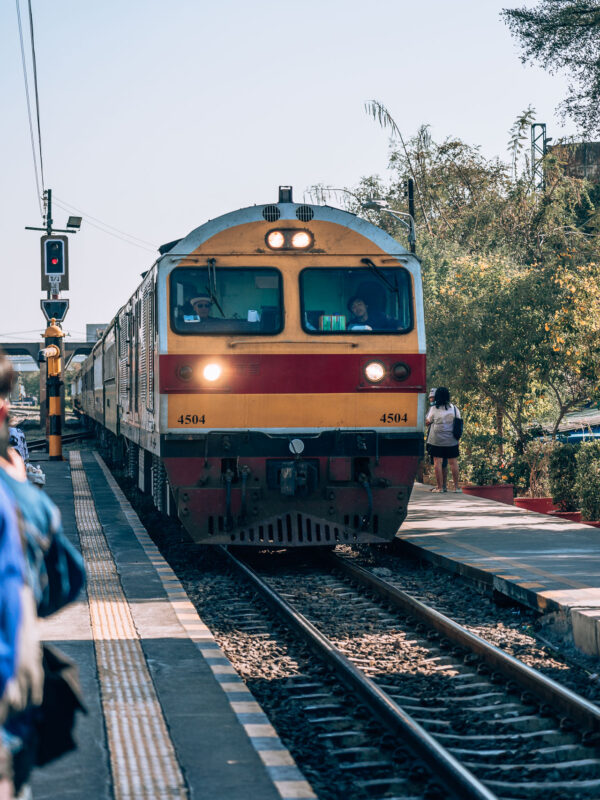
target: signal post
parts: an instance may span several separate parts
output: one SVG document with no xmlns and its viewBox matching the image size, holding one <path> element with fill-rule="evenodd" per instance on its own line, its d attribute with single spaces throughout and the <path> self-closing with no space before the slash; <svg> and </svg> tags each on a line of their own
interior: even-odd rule
<svg viewBox="0 0 600 800">
<path fill-rule="evenodd" d="M 64 335 L 53 317 L 44 334 L 46 346 L 39 352 L 39 361 L 47 363 L 47 383 L 49 460 L 62 460 L 62 414 L 61 391 L 62 382 L 61 377 L 62 361 L 61 357 L 62 353 L 61 341 Z"/>
<path fill-rule="evenodd" d="M 45 347 L 39 352 L 40 372 L 40 425 L 46 424 L 46 429 L 49 440 L 49 460 L 62 460 L 62 442 L 61 433 L 64 414 L 62 368 L 64 349 L 62 340 L 64 335 L 60 327 L 69 307 L 69 299 L 60 299 L 60 292 L 69 289 L 68 258 L 68 238 L 57 234 L 76 233 L 81 224 L 81 217 L 69 217 L 66 230 L 53 230 L 52 209 L 52 193 L 49 189 L 44 193 L 45 213 L 45 228 L 25 227 L 29 230 L 41 230 L 46 232 L 41 238 L 41 289 L 46 292 L 46 298 L 39 301 L 48 325 L 44 333 Z M 47 364 L 45 387 L 42 385 L 43 379 L 42 362 Z"/>
</svg>

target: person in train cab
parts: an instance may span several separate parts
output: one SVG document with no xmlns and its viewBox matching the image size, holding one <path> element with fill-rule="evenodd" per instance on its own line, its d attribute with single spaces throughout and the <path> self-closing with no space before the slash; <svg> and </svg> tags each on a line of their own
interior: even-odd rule
<svg viewBox="0 0 600 800">
<path fill-rule="evenodd" d="M 447 493 L 448 458 L 444 457 L 442 461 L 442 474 L 443 482 L 442 491 Z M 426 451 L 429 455 L 430 463 L 434 466 L 434 458 L 431 452 L 431 446 L 429 442 L 429 435 L 431 431 L 431 426 L 428 426 L 426 440 Z M 431 388 L 429 394 L 429 400 L 430 408 L 435 405 L 435 396 L 436 388 Z"/>
<path fill-rule="evenodd" d="M 450 403 L 450 395 L 447 387 L 440 387 L 435 390 L 434 401 L 426 417 L 425 422 L 429 429 L 427 439 L 430 455 L 433 456 L 436 481 L 437 486 L 430 491 L 440 493 L 444 492 L 442 466 L 444 458 L 447 458 L 451 470 L 455 492 L 460 492 L 458 460 L 459 454 L 459 443 L 454 434 L 454 417 L 461 418 L 460 412 L 456 406 Z"/>
<path fill-rule="evenodd" d="M 209 295 L 203 293 L 191 298 L 189 302 L 193 310 L 193 316 L 185 315 L 184 318 L 185 322 L 192 322 L 201 323 L 206 321 L 212 319 L 211 313 L 213 305 L 213 303 Z"/>
<path fill-rule="evenodd" d="M 75 599 L 83 587 L 85 576 L 82 558 L 63 534 L 60 512 L 44 491 L 36 488 L 27 480 L 25 465 L 19 454 L 9 446 L 8 425 L 9 401 L 14 375 L 9 359 L 0 352 L 0 487 L 14 502 L 19 522 L 24 568 L 23 590 L 21 594 L 21 617 L 17 668 L 9 712 L 0 729 L 0 734 L 11 755 L 15 793 L 17 797 L 26 797 L 29 776 L 42 751 L 49 743 L 38 736 L 40 720 L 44 713 L 42 706 L 45 684 L 42 651 L 37 633 L 36 618 L 49 616 Z M 43 726 L 46 736 L 52 731 L 52 748 L 55 753 L 71 750 L 70 727 L 67 731 L 62 721 L 43 718 Z M 60 712 L 63 716 L 68 711 L 63 704 Z"/>
<path fill-rule="evenodd" d="M 370 311 L 369 306 L 363 297 L 356 295 L 348 300 L 347 307 L 352 315 L 348 324 L 348 329 L 364 329 L 377 331 L 398 329 L 398 322 L 388 317 L 385 313 L 376 310 Z"/>
</svg>

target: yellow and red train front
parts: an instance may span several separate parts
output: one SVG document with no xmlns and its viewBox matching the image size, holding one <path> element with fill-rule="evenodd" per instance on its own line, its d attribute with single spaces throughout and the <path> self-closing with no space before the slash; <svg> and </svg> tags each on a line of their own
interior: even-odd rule
<svg viewBox="0 0 600 800">
<path fill-rule="evenodd" d="M 163 308 L 159 370 L 161 451 L 182 520 L 195 540 L 269 546 L 333 544 L 337 541 L 386 541 L 393 537 L 404 516 L 422 446 L 425 380 L 425 354 L 419 262 L 382 231 L 350 214 L 326 207 L 289 204 L 279 205 L 280 216 L 274 224 L 259 207 L 228 215 L 220 225 L 200 227 L 164 258 L 159 270 L 159 292 Z M 297 231 L 304 235 L 302 248 L 285 247 Z M 298 218 L 298 209 L 311 209 L 310 223 Z M 282 247 L 269 247 L 269 241 L 283 241 Z"/>
</svg>

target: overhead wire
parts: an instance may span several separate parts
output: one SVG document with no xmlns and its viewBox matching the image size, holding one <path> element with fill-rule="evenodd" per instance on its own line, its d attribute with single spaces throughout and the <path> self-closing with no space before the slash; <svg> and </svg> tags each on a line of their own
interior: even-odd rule
<svg viewBox="0 0 600 800">
<path fill-rule="evenodd" d="M 45 197 L 45 185 L 39 97 L 33 16 L 31 0 L 28 0 L 31 46 L 32 67 L 35 96 L 37 129 L 38 138 L 37 143 L 38 149 L 37 154 L 33 125 L 30 93 L 22 25 L 20 4 L 21 0 L 16 0 L 16 5 L 21 53 L 31 142 L 38 201 L 42 219 L 45 214 L 45 201 L 42 207 L 42 197 Z M 55 196 L 54 200 L 57 205 L 68 211 L 75 210 L 84 215 L 87 223 L 93 227 L 126 243 L 151 252 L 155 252 L 157 248 L 156 244 L 127 233 L 63 201 Z"/>
<path fill-rule="evenodd" d="M 42 189 L 45 189 L 43 158 L 41 134 L 40 112 L 39 99 L 35 45 L 34 35 L 33 18 L 31 0 L 28 0 L 28 4 L 30 25 L 32 60 L 34 82 L 36 106 L 39 152 Z"/>
<path fill-rule="evenodd" d="M 16 5 L 20 45 L 24 78 L 26 99 L 33 158 L 35 179 L 37 191 L 37 197 L 42 218 L 43 216 L 43 211 L 41 199 L 42 195 L 40 188 L 40 178 L 36 152 L 31 109 L 31 104 L 27 72 L 27 67 L 23 37 L 20 9 L 20 0 L 16 0 Z"/>
<path fill-rule="evenodd" d="M 94 227 L 127 243 L 141 248 L 153 252 L 157 251 L 157 245 L 154 243 L 129 234 L 78 208 L 55 196 L 52 198 L 57 205 L 67 211 L 76 211 L 83 215 L 87 223 Z"/>
</svg>

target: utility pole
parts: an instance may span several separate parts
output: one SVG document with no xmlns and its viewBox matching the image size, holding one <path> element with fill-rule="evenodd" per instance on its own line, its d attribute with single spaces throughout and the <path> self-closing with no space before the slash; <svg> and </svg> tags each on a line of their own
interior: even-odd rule
<svg viewBox="0 0 600 800">
<path fill-rule="evenodd" d="M 416 253 L 416 242 L 414 232 L 415 206 L 414 208 L 414 182 L 413 178 L 408 178 L 407 183 L 407 190 L 409 213 L 412 221 L 413 229 L 413 234 L 410 238 L 410 253 Z"/>
<path fill-rule="evenodd" d="M 27 230 L 43 231 L 45 235 L 41 236 L 41 289 L 46 292 L 46 298 L 41 300 L 41 307 L 48 325 L 45 333 L 46 347 L 40 353 L 40 425 L 46 429 L 49 440 L 49 448 L 51 459 L 53 450 L 59 454 L 56 458 L 62 458 L 60 439 L 61 423 L 64 418 L 64 384 L 63 380 L 64 358 L 64 335 L 60 327 L 69 306 L 69 300 L 60 300 L 60 292 L 68 289 L 68 238 L 65 234 L 76 233 L 81 226 L 82 217 L 69 216 L 66 229 L 53 229 L 52 208 L 52 189 L 44 191 L 44 227 L 25 226 Z M 51 344 L 59 352 L 51 352 L 42 357 Z M 46 376 L 41 365 L 47 361 Z M 56 412 L 57 406 L 59 416 L 57 433 Z M 54 439 L 58 435 L 58 445 Z"/>
<path fill-rule="evenodd" d="M 63 349 L 62 345 L 63 333 L 56 323 L 56 319 L 51 319 L 50 323 L 45 332 L 45 347 L 39 352 L 39 361 L 47 363 L 47 377 L 48 415 L 49 426 L 48 433 L 48 448 L 50 460 L 62 460 L 62 410 L 64 405 L 61 400 Z"/>
<path fill-rule="evenodd" d="M 533 188 L 535 192 L 543 192 L 545 188 L 545 178 L 544 159 L 547 153 L 548 147 L 548 143 L 553 139 L 546 136 L 546 123 L 533 123 L 531 126 L 531 167 Z"/>
</svg>

